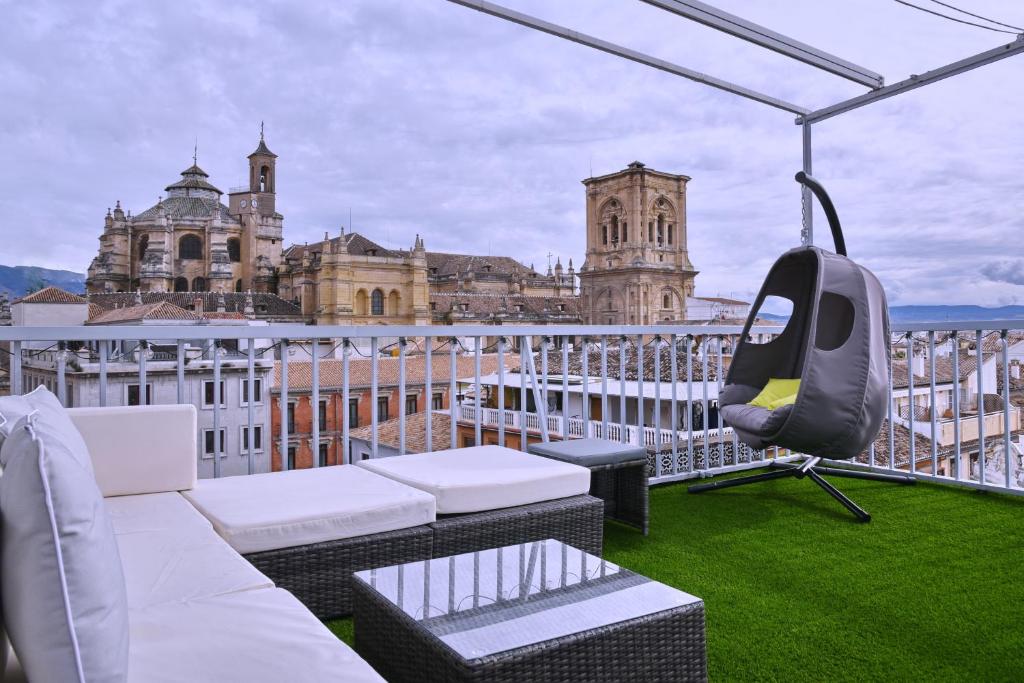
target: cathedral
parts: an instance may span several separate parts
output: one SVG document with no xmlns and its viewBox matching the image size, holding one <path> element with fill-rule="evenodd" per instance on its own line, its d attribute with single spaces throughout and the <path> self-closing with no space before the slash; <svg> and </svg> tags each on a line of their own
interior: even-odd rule
<svg viewBox="0 0 1024 683">
<path fill-rule="evenodd" d="M 276 291 L 276 268 L 281 263 L 283 217 L 275 208 L 276 155 L 268 148 L 261 132 L 258 148 L 248 156 L 249 185 L 233 189 L 228 195 L 228 205 L 222 203 L 223 192 L 209 182 L 207 173 L 198 166 L 194 156 L 192 165 L 181 173 L 181 179 L 165 187 L 166 197 L 161 197 L 155 205 L 134 216 L 124 211 L 119 202 L 106 216 L 98 254 L 89 267 L 86 283 L 87 293 L 138 292 Z"/>
<path fill-rule="evenodd" d="M 693 296 L 694 280 L 697 273 L 688 257 L 686 223 L 686 185 L 690 178 L 684 175 L 674 175 L 648 169 L 641 162 L 634 162 L 621 172 L 585 179 L 587 219 L 586 259 L 579 273 L 582 317 L 589 324 L 632 324 L 643 325 L 686 321 L 686 299 Z"/>
<path fill-rule="evenodd" d="M 567 271 L 559 260 L 544 273 L 508 257 L 429 252 L 418 235 L 410 249 L 386 248 L 357 233 L 325 234 L 323 241 L 283 247 L 283 217 L 276 209 L 277 156 L 268 147 L 261 129 L 258 146 L 248 157 L 248 184 L 228 191 L 226 204 L 196 160 L 153 206 L 134 216 L 119 204 L 106 215 L 98 254 L 89 266 L 86 287 L 90 295 L 130 292 L 154 293 L 247 292 L 277 296 L 299 307 L 303 318 L 322 325 L 359 324 L 545 323 L 648 324 L 686 320 L 686 298 L 693 295 L 694 269 L 687 255 L 685 191 L 688 177 L 657 172 L 636 161 L 623 171 L 585 180 L 587 209 L 586 260 L 577 274 L 570 258 Z"/>
</svg>

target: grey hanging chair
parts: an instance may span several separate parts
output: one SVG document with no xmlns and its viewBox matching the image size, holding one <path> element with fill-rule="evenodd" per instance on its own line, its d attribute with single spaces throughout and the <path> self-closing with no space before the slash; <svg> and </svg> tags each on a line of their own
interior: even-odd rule
<svg viewBox="0 0 1024 683">
<path fill-rule="evenodd" d="M 785 477 L 811 478 L 864 522 L 871 516 L 820 476 L 824 474 L 912 484 L 913 478 L 818 466 L 821 459 L 846 460 L 864 451 L 878 433 L 888 405 L 889 321 L 884 289 L 872 272 L 847 258 L 841 227 L 832 202 L 821 184 L 802 172 L 795 179 L 809 188 L 820 201 L 828 219 L 836 246 L 836 254 L 813 246 L 794 249 L 783 254 L 772 267 L 751 310 L 718 401 L 721 417 L 743 443 L 758 449 L 775 446 L 809 456 L 801 465 L 775 464 L 771 472 L 689 487 L 693 493 Z M 763 344 L 754 343 L 749 333 L 762 306 L 768 296 L 784 297 L 793 303 L 792 314 L 782 333 Z M 801 380 L 795 403 L 772 409 L 748 404 L 760 393 L 771 378 Z"/>
</svg>

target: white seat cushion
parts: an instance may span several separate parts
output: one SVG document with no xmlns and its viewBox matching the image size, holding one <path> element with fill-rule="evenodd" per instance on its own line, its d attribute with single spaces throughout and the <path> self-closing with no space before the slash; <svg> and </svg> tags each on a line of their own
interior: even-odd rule
<svg viewBox="0 0 1024 683">
<path fill-rule="evenodd" d="M 166 604 L 130 612 L 130 632 L 129 683 L 177 683 L 181 681 L 242 681 L 257 683 L 343 681 L 352 683 L 383 682 L 382 678 L 350 648 L 336 637 L 286 590 L 273 588 L 249 591 L 177 604 Z"/>
<path fill-rule="evenodd" d="M 202 480 L 193 489 L 182 494 L 213 523 L 214 528 L 234 548 L 242 554 L 354 537 L 423 525 L 435 521 L 435 503 L 432 496 L 351 465 L 338 466 Z"/>
<path fill-rule="evenodd" d="M 468 513 L 523 505 L 588 493 L 590 485 L 590 471 L 586 468 L 498 446 L 482 446 L 359 461 L 359 466 L 431 494 L 437 500 L 437 514 Z"/>
<path fill-rule="evenodd" d="M 180 531 L 186 529 L 212 529 L 210 522 L 188 501 L 179 493 L 174 492 L 111 497 L 104 498 L 104 502 L 112 522 L 115 534 L 119 534 L 148 531 Z"/>
</svg>

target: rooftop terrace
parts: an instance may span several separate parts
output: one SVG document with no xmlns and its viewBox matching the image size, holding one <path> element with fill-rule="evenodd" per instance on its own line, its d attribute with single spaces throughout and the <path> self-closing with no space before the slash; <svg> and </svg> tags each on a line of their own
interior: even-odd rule
<svg viewBox="0 0 1024 683">
<path fill-rule="evenodd" d="M 651 534 L 646 538 L 612 522 L 606 524 L 605 557 L 613 562 L 703 598 L 707 609 L 707 634 L 710 680 L 840 681 L 845 680 L 1019 680 L 1020 668 L 1020 606 L 1024 601 L 1024 582 L 1017 580 L 1024 552 L 1020 531 L 1024 522 L 1024 499 L 924 483 L 908 487 L 845 479 L 841 487 L 874 515 L 871 524 L 859 524 L 816 487 L 796 480 L 775 480 L 756 487 L 689 496 L 680 483 L 657 487 L 651 491 Z M 353 642 L 352 621 L 344 618 L 327 625 L 345 641 Z"/>
</svg>

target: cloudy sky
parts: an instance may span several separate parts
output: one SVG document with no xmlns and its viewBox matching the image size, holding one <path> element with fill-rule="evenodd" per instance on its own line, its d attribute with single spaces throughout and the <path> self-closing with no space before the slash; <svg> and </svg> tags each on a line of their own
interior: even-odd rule
<svg viewBox="0 0 1024 683">
<path fill-rule="evenodd" d="M 0 263 L 84 270 L 95 254 L 104 212 L 117 200 L 137 213 L 151 206 L 190 161 L 197 138 L 200 164 L 222 190 L 243 183 L 262 119 L 278 162 L 278 199 L 288 242 L 314 241 L 348 223 L 351 208 L 354 229 L 387 246 L 408 247 L 419 232 L 430 249 L 511 255 L 543 269 L 549 252 L 581 263 L 584 250 L 584 177 L 617 171 L 636 158 L 659 170 L 690 175 L 688 227 L 699 294 L 751 297 L 774 257 L 800 240 L 799 190 L 791 178 L 800 165 L 800 135 L 791 115 L 438 0 L 324 0 L 320 2 L 0 2 Z M 843 219 L 851 254 L 879 273 L 894 303 L 1024 303 L 1024 134 L 1024 55 L 828 121 L 815 128 L 815 174 L 827 183 Z M 861 87 L 630 0 L 504 0 L 509 6 L 813 108 L 865 92 Z M 959 25 L 883 0 L 839 3 L 808 0 L 717 0 L 716 5 L 875 70 L 891 82 L 1011 41 L 1015 37 Z M 963 8 L 1024 26 L 1024 6 L 1002 0 L 958 0 Z M 827 244 L 824 219 L 818 214 L 819 243 Z"/>
</svg>

